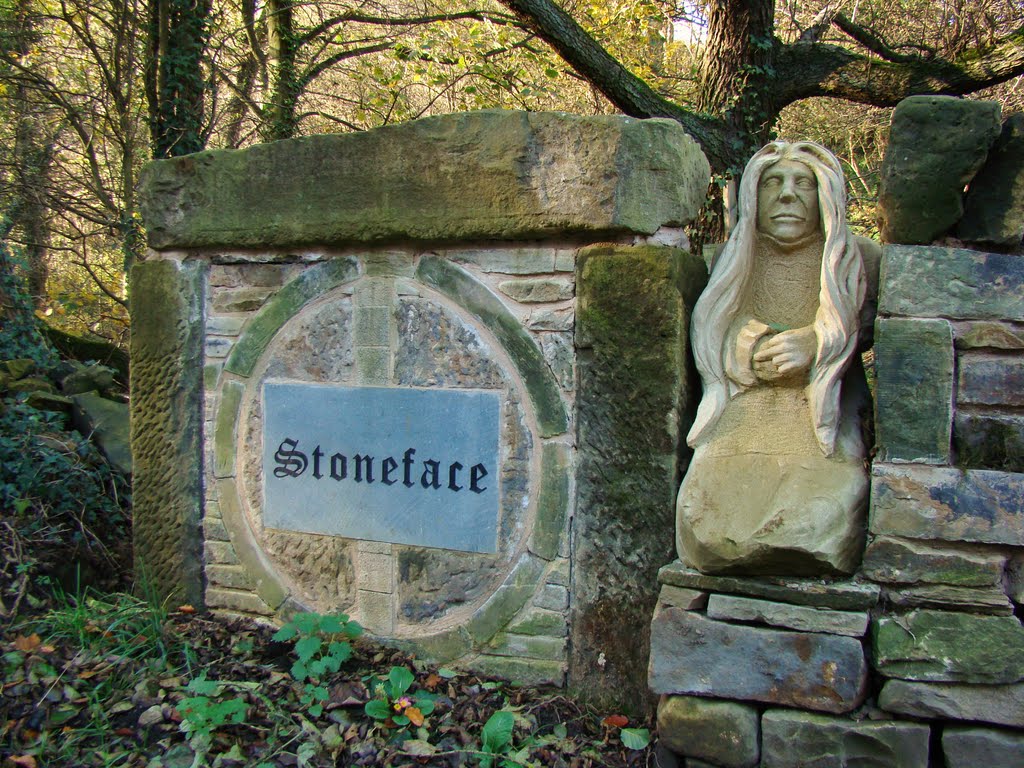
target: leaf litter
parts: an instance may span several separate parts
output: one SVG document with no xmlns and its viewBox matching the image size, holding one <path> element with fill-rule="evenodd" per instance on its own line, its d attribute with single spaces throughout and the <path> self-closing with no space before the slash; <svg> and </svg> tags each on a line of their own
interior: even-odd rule
<svg viewBox="0 0 1024 768">
<path fill-rule="evenodd" d="M 4 631 L 0 645 L 4 673 L 0 694 L 0 766 L 123 766 L 127 768 L 232 768 L 236 766 L 319 768 L 326 766 L 471 766 L 569 768 L 636 768 L 656 765 L 653 748 L 645 742 L 650 723 L 588 708 L 555 687 L 520 687 L 504 681 L 419 665 L 411 655 L 361 640 L 354 641 L 352 657 L 324 683 L 329 696 L 317 717 L 301 702 L 302 686 L 292 677 L 293 643 L 272 641 L 273 629 L 254 620 L 196 613 L 188 608 L 170 614 L 162 630 L 171 650 L 156 657 L 85 648 L 71 638 L 51 638 L 24 625 Z M 415 687 L 434 699 L 434 710 L 425 718 L 417 711 L 404 728 L 370 718 L 363 712 L 375 681 L 386 678 L 395 666 L 415 672 Z"/>
</svg>

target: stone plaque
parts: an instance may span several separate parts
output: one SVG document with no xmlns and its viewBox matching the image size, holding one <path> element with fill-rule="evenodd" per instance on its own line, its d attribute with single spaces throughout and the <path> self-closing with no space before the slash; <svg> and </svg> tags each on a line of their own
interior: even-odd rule
<svg viewBox="0 0 1024 768">
<path fill-rule="evenodd" d="M 499 504 L 499 391 L 354 387 L 268 381 L 263 386 L 263 522 L 266 527 L 368 540 L 476 552 L 495 552 Z"/>
</svg>

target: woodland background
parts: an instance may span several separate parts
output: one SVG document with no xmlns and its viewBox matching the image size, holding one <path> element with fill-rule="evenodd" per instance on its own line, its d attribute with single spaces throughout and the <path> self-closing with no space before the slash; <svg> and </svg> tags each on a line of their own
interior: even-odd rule
<svg viewBox="0 0 1024 768">
<path fill-rule="evenodd" d="M 673 117 L 681 122 L 707 152 L 716 174 L 706 214 L 693 233 L 696 243 L 721 236 L 716 189 L 737 173 L 753 149 L 775 134 L 816 140 L 830 147 L 847 165 L 855 222 L 862 233 L 873 234 L 873 204 L 891 106 L 913 93 L 969 94 L 1002 102 L 1004 115 L 1024 109 L 1024 6 L 1016 0 L 642 0 L 479 0 L 1 0 L 0 9 L 0 235 L 11 247 L 1 266 L 25 279 L 37 317 L 52 326 L 126 347 L 129 327 L 127 269 L 143 252 L 144 236 L 136 209 L 135 187 L 140 167 L 150 159 L 318 133 L 365 130 L 430 114 L 492 107 Z"/>
</svg>

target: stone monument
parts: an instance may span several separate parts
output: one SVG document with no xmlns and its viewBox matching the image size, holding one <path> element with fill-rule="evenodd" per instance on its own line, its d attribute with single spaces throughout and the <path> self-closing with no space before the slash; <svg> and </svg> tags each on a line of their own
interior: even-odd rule
<svg viewBox="0 0 1024 768">
<path fill-rule="evenodd" d="M 860 244 L 847 228 L 844 182 L 839 161 L 824 148 L 812 143 L 773 142 L 754 155 L 744 171 L 740 191 L 740 221 L 713 267 L 708 286 L 695 307 L 691 334 L 695 360 L 703 381 L 704 394 L 687 440 L 696 451 L 677 500 L 677 546 L 681 561 L 707 573 L 810 575 L 853 572 L 862 552 L 868 483 L 859 413 L 867 403 L 863 371 L 856 354 L 868 281 Z"/>
</svg>

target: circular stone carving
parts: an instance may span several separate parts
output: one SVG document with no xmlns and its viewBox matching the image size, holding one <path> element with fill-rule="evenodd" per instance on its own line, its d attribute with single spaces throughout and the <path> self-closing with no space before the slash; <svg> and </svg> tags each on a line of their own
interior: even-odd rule
<svg viewBox="0 0 1024 768">
<path fill-rule="evenodd" d="M 451 299 L 420 285 L 416 295 L 399 295 L 392 289 L 385 313 L 374 316 L 387 322 L 386 336 L 392 367 L 387 382 L 369 381 L 357 361 L 361 352 L 358 340 L 361 300 L 371 279 L 379 295 L 381 278 L 364 279 L 334 289 L 305 303 L 281 324 L 245 380 L 234 431 L 235 479 L 243 517 L 270 573 L 302 607 L 320 612 L 345 611 L 361 617 L 360 594 L 389 595 L 392 638 L 418 638 L 462 625 L 504 583 L 523 554 L 532 530 L 540 482 L 539 471 L 540 443 L 531 401 L 513 364 L 490 331 Z M 492 390 L 500 392 L 498 537 L 496 553 L 465 552 L 400 544 L 370 546 L 351 538 L 286 531 L 262 525 L 262 385 L 269 379 L 347 386 Z"/>
</svg>

